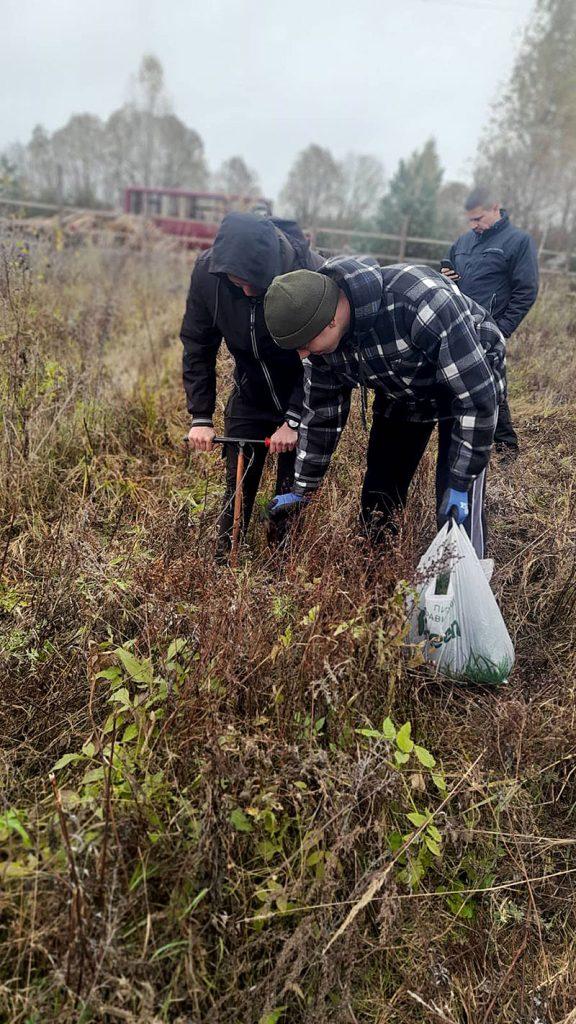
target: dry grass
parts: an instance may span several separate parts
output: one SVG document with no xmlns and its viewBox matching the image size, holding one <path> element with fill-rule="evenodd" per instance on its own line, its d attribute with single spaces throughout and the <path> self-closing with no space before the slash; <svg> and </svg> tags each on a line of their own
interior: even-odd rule
<svg viewBox="0 0 576 1024">
<path fill-rule="evenodd" d="M 498 693 L 435 682 L 403 650 L 404 616 L 397 581 L 410 578 L 418 556 L 433 534 L 430 458 L 419 476 L 398 549 L 372 559 L 356 534 L 356 509 L 365 442 L 356 417 L 347 430 L 329 486 L 287 553 L 272 558 L 257 522 L 239 571 L 216 566 L 211 550 L 222 476 L 220 459 L 183 456 L 178 331 L 188 269 L 182 257 L 43 250 L 22 257 L 12 243 L 1 268 L 0 381 L 3 420 L 0 628 L 3 805 L 0 809 L 0 1018 L 17 1024 L 134 1022 L 406 1024 L 418 1021 L 466 1024 L 567 1024 L 575 1003 L 575 682 L 574 487 L 576 408 L 573 403 L 575 306 L 571 296 L 550 290 L 512 346 L 513 402 L 523 443 L 523 458 L 511 469 L 493 468 L 489 491 L 496 586 L 517 648 L 518 664 L 511 684 Z M 398 765 L 396 740 L 377 736 L 385 717 L 410 726 L 425 754 Z"/>
</svg>

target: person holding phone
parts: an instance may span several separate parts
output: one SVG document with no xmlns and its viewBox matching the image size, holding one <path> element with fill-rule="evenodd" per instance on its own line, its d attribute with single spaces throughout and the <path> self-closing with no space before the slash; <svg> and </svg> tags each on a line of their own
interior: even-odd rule
<svg viewBox="0 0 576 1024">
<path fill-rule="evenodd" d="M 492 315 L 506 340 L 511 336 L 535 302 L 538 292 L 539 280 L 537 250 L 534 241 L 528 233 L 514 226 L 506 212 L 488 188 L 480 186 L 472 191 L 464 204 L 470 229 L 458 238 L 441 264 L 441 273 L 458 286 L 463 293 L 483 306 Z M 501 405 L 494 440 L 496 452 L 514 459 L 519 453 L 518 438 L 512 422 L 509 406 L 506 399 Z"/>
</svg>

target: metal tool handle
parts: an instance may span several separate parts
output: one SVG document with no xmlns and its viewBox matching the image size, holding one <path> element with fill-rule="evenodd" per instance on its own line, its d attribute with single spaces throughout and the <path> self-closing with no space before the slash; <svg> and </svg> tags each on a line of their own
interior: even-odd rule
<svg viewBox="0 0 576 1024">
<path fill-rule="evenodd" d="M 262 444 L 266 447 L 270 447 L 271 439 L 268 437 L 264 439 L 243 438 L 239 438 L 227 436 L 219 436 L 215 435 L 211 440 L 211 443 L 216 444 L 234 444 L 240 447 L 242 447 L 247 444 L 253 445 L 256 444 Z M 188 435 L 185 435 L 182 439 L 183 443 L 188 444 Z"/>
<path fill-rule="evenodd" d="M 214 436 L 212 439 L 212 443 L 217 443 L 224 444 L 228 443 L 242 446 L 246 444 L 262 444 L 269 448 L 271 441 L 269 437 L 263 439 L 243 438 L 238 438 L 227 436 Z"/>
</svg>

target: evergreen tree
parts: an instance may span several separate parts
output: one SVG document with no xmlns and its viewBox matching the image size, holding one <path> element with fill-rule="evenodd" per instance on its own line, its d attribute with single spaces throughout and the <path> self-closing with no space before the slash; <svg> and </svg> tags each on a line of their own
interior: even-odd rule
<svg viewBox="0 0 576 1024">
<path fill-rule="evenodd" d="M 20 184 L 17 164 L 13 161 L 7 153 L 0 155 L 0 195 L 11 198 L 17 198 L 20 194 Z"/>
<path fill-rule="evenodd" d="M 419 236 L 434 237 L 437 227 L 437 217 L 438 197 L 443 174 L 436 148 L 435 140 L 431 138 L 427 141 L 422 150 L 413 152 L 407 160 L 401 159 L 397 170 L 390 180 L 387 192 L 381 201 L 377 219 L 379 229 L 386 233 L 395 234 L 403 233 Z"/>
</svg>

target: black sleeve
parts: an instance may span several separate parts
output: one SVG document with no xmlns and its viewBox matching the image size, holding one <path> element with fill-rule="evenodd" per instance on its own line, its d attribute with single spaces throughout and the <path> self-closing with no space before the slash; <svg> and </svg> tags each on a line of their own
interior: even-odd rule
<svg viewBox="0 0 576 1024">
<path fill-rule="evenodd" d="M 184 348 L 183 357 L 183 379 L 188 411 L 192 414 L 195 425 L 211 424 L 215 406 L 216 388 L 216 359 L 222 339 L 219 329 L 214 323 L 214 311 L 208 308 L 203 294 L 202 279 L 206 272 L 199 259 L 193 271 L 180 336 Z"/>
<path fill-rule="evenodd" d="M 498 319 L 498 326 L 505 337 L 509 337 L 524 318 L 534 303 L 538 293 L 539 279 L 537 250 L 534 241 L 530 236 L 526 236 L 519 247 L 511 267 L 511 290 L 510 299 L 505 310 Z"/>
<path fill-rule="evenodd" d="M 303 374 L 301 371 L 295 383 L 289 398 L 288 405 L 285 414 L 285 421 L 290 421 L 300 423 L 302 417 L 304 397 L 303 386 Z"/>
</svg>

